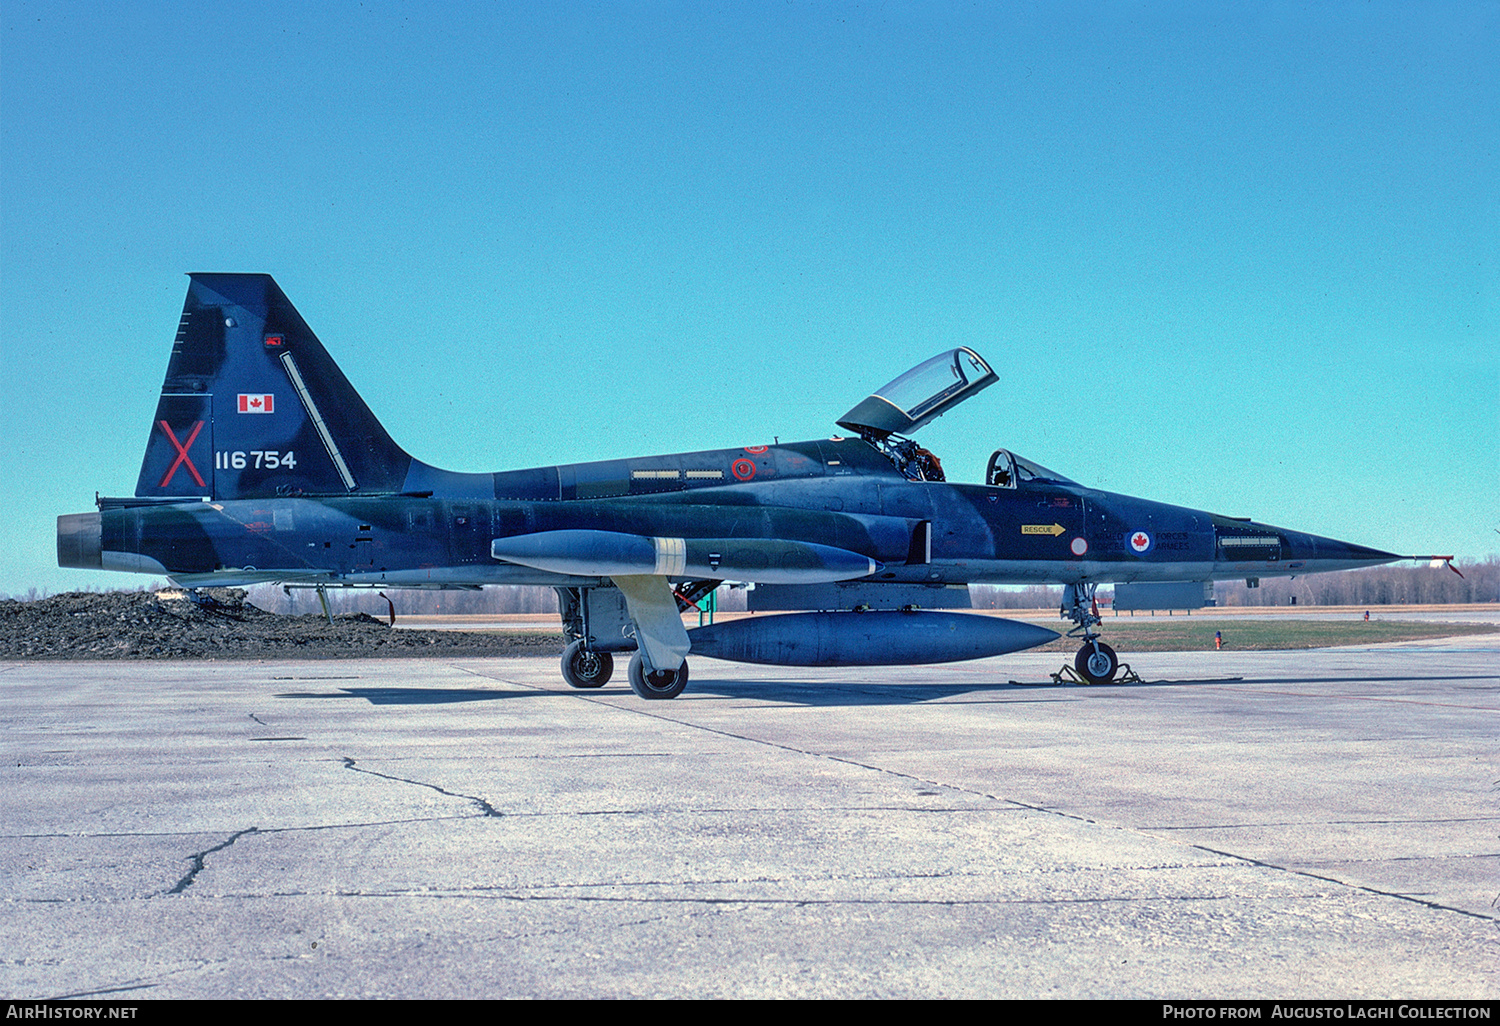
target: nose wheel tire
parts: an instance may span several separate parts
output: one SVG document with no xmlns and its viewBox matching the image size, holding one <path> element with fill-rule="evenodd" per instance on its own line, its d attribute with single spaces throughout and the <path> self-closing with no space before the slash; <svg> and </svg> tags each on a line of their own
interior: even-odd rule
<svg viewBox="0 0 1500 1026">
<path fill-rule="evenodd" d="M 688 667 L 685 661 L 675 670 L 659 670 L 647 672 L 641 656 L 637 654 L 630 659 L 628 674 L 631 687 L 640 698 L 651 700 L 671 699 L 678 696 L 684 689 L 688 680 Z"/>
<path fill-rule="evenodd" d="M 590 689 L 602 687 L 611 677 L 613 669 L 613 658 L 608 652 L 597 652 L 586 649 L 580 640 L 567 645 L 562 655 L 561 663 L 562 677 L 573 688 Z"/>
<path fill-rule="evenodd" d="M 1095 641 L 1085 643 L 1075 657 L 1075 667 L 1079 675 L 1091 684 L 1107 684 L 1112 682 L 1119 668 L 1119 661 L 1113 649 L 1105 643 Z"/>
</svg>

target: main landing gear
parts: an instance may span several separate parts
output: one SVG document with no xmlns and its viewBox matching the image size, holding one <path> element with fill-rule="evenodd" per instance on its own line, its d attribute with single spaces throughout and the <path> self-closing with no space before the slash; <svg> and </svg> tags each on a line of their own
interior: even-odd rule
<svg viewBox="0 0 1500 1026">
<path fill-rule="evenodd" d="M 556 588 L 564 631 L 569 641 L 561 657 L 561 675 L 571 687 L 583 689 L 598 689 L 610 681 L 614 668 L 613 652 L 623 655 L 639 648 L 640 626 L 620 588 L 602 586 L 589 588 Z M 687 652 L 686 635 L 681 625 L 680 612 L 718 585 L 717 581 L 687 582 L 674 594 L 662 580 L 657 597 L 647 593 L 644 599 L 661 598 L 661 603 L 641 602 L 640 616 L 659 614 L 656 619 L 682 632 L 682 646 L 658 645 L 658 659 L 663 646 L 669 652 Z M 676 655 L 679 664 L 674 671 L 648 668 L 640 651 L 632 652 L 627 674 L 632 690 L 641 698 L 651 700 L 672 699 L 681 694 L 688 682 L 687 663 Z"/>
<path fill-rule="evenodd" d="M 1101 635 L 1093 628 L 1102 623 L 1095 598 L 1096 583 L 1066 585 L 1064 592 L 1061 615 L 1074 621 L 1076 626 L 1067 632 L 1067 636 L 1081 638 L 1083 644 L 1075 658 L 1074 665 L 1078 675 L 1091 684 L 1107 684 L 1113 681 L 1120 668 L 1119 660 L 1114 650 L 1100 640 Z"/>
<path fill-rule="evenodd" d="M 612 676 L 614 662 L 611 654 L 585 648 L 583 642 L 575 641 L 567 646 L 562 656 L 561 666 L 563 678 L 572 688 L 593 689 L 602 687 Z M 689 675 L 685 660 L 676 670 L 646 670 L 642 657 L 637 653 L 631 657 L 628 668 L 628 677 L 631 687 L 640 698 L 655 700 L 675 698 L 685 689 Z"/>
<path fill-rule="evenodd" d="M 688 666 L 685 660 L 676 670 L 647 670 L 642 656 L 638 652 L 629 660 L 628 677 L 632 688 L 639 697 L 650 700 L 672 699 L 678 696 L 686 687 L 689 675 Z"/>
<path fill-rule="evenodd" d="M 582 640 L 573 642 L 564 649 L 561 661 L 562 674 L 566 682 L 574 688 L 589 689 L 602 687 L 611 678 L 613 670 L 613 659 L 611 653 L 595 651 L 586 647 Z"/>
</svg>

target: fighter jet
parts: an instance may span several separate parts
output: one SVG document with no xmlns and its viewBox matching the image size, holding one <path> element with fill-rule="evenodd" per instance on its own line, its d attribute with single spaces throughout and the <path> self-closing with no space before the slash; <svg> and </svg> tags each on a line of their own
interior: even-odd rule
<svg viewBox="0 0 1500 1026">
<path fill-rule="evenodd" d="M 627 677 L 645 699 L 672 699 L 686 687 L 688 655 L 783 665 L 906 665 L 961 660 L 1025 650 L 1060 636 L 1034 624 L 963 613 L 969 584 L 1048 583 L 1063 585 L 1062 618 L 1072 621 L 1077 673 L 1091 684 L 1113 681 L 1121 664 L 1101 635 L 1095 592 L 1101 583 L 1188 582 L 1295 575 L 1376 565 L 1409 557 L 1247 520 L 1094 490 L 1002 448 L 992 454 L 982 483 L 947 482 L 940 459 L 907 436 L 998 380 L 981 355 L 963 346 L 932 357 L 866 397 L 836 423 L 846 433 L 810 441 L 620 459 L 477 474 L 444 471 L 412 458 L 392 440 L 270 275 L 193 273 L 133 497 L 97 498 L 97 511 L 58 517 L 59 565 L 158 575 L 189 589 L 273 582 L 306 587 L 467 588 L 513 583 L 555 587 L 566 637 L 561 674 L 575 688 L 599 688 L 612 677 L 614 654 L 632 652 Z M 681 612 L 725 581 L 754 585 L 754 609 L 787 611 L 685 630 Z"/>
</svg>

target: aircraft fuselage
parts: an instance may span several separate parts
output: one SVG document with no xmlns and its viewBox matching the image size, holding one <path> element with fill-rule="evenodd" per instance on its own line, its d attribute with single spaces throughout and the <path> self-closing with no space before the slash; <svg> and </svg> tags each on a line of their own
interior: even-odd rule
<svg viewBox="0 0 1500 1026">
<path fill-rule="evenodd" d="M 1031 482 L 1008 488 L 906 480 L 875 447 L 857 439 L 834 439 L 768 447 L 700 452 L 479 475 L 448 475 L 422 467 L 407 482 L 440 487 L 447 475 L 458 495 L 312 496 L 111 506 L 76 517 L 59 542 L 62 564 L 163 574 L 189 584 L 236 583 L 267 579 L 400 585 L 489 584 L 577 585 L 578 578 L 492 558 L 493 540 L 553 531 L 604 530 L 657 538 L 700 535 L 709 516 L 715 537 L 804 541 L 852 550 L 884 564 L 874 580 L 912 584 L 996 584 L 1207 580 L 1301 574 L 1369 565 L 1376 550 L 1200 511 L 1063 483 Z"/>
<path fill-rule="evenodd" d="M 610 678 L 613 652 L 631 651 L 630 684 L 643 698 L 672 698 L 686 685 L 688 653 L 790 665 L 858 665 L 949 661 L 1006 653 L 1045 644 L 1057 633 L 1031 624 L 932 611 L 935 604 L 954 607 L 946 587 L 980 583 L 1063 584 L 1062 612 L 1083 644 L 1074 665 L 1091 683 L 1113 680 L 1119 661 L 1098 635 L 1097 584 L 1291 575 L 1392 562 L 1392 554 L 1266 525 L 1089 489 L 1001 448 L 992 455 L 981 485 L 947 483 L 939 458 L 908 437 L 999 379 L 979 354 L 962 346 L 921 362 L 860 402 L 837 422 L 849 437 L 475 474 L 445 471 L 416 460 L 392 439 L 279 287 L 267 275 L 193 274 L 132 498 L 98 500 L 98 511 L 58 517 L 59 565 L 164 575 L 183 587 L 259 584 L 451 588 L 503 584 L 553 585 L 569 644 L 562 655 L 563 677 L 576 688 L 598 687 Z M 680 613 L 723 580 L 757 585 L 756 609 L 798 610 L 790 615 L 721 624 L 690 639 Z"/>
</svg>

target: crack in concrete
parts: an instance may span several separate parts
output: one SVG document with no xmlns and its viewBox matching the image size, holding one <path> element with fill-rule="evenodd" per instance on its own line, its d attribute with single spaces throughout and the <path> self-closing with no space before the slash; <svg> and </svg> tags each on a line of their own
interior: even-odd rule
<svg viewBox="0 0 1500 1026">
<path fill-rule="evenodd" d="M 270 680 L 339 680 L 362 679 L 361 675 L 334 675 L 330 676 L 272 676 Z"/>
<path fill-rule="evenodd" d="M 397 782 L 428 788 L 448 797 L 452 797 L 475 803 L 480 809 L 484 817 L 502 818 L 505 814 L 496 809 L 487 801 L 476 796 L 467 795 L 447 790 L 438 785 L 396 776 L 358 767 L 355 759 L 345 756 L 342 758 L 345 768 L 352 771 L 366 774 Z"/>
<path fill-rule="evenodd" d="M 1413 862 L 1420 863 L 1463 860 L 1500 858 L 1500 852 L 1480 852 L 1478 853 L 1453 853 L 1449 854 L 1372 857 L 1362 858 L 1349 857 L 1345 858 L 1331 857 L 1300 859 L 1302 863 L 1312 866 L 1367 865 L 1377 866 L 1390 863 Z"/>
<path fill-rule="evenodd" d="M 68 1001 L 91 997 L 123 993 L 132 991 L 153 989 L 161 985 L 157 983 L 140 983 L 142 984 L 127 985 L 58 995 L 41 999 L 45 1001 Z"/>
<path fill-rule="evenodd" d="M 197 974 L 207 967 L 226 964 L 227 959 L 196 959 L 172 969 L 164 970 L 156 975 L 153 982 L 141 982 L 143 977 L 137 977 L 114 986 L 67 994 L 43 1000 L 77 1000 L 83 998 L 143 990 L 149 990 L 167 986 L 177 978 L 189 974 Z"/>
<path fill-rule="evenodd" d="M 269 828 L 255 828 L 255 832 L 268 834 L 275 833 L 310 832 L 330 830 L 341 830 L 465 819 L 474 817 L 452 815 L 414 816 L 372 820 L 360 820 L 338 823 L 325 823 Z M 200 834 L 204 831 L 175 830 L 171 831 L 110 831 L 87 833 L 66 833 L 0 834 L 0 840 L 25 839 L 79 839 L 184 837 Z"/>
<path fill-rule="evenodd" d="M 921 814 L 942 814 L 987 816 L 999 813 L 1011 814 L 1029 810 L 1021 807 L 1009 808 L 905 806 L 895 805 L 830 804 L 824 805 L 719 807 L 713 806 L 692 806 L 666 807 L 658 806 L 604 809 L 579 809 L 559 811 L 513 811 L 506 815 L 518 818 L 626 817 L 639 816 L 653 816 L 677 814 L 742 816 L 755 815 L 786 815 L 841 813 L 874 813 L 887 812 Z"/>
<path fill-rule="evenodd" d="M 605 700 L 603 696 L 580 694 L 568 697 L 605 706 L 616 711 L 626 711 L 674 725 L 812 758 L 822 759 L 926 785 L 978 796 L 1030 811 L 1161 839 L 1161 834 L 1141 827 L 1104 823 L 1087 816 L 992 794 L 974 789 L 921 777 L 914 774 L 831 755 L 674 718 L 652 709 L 619 706 Z M 1500 921 L 1500 917 L 1486 915 L 1396 892 L 1385 891 L 1283 866 L 1197 844 L 1189 846 L 1218 856 L 1379 896 L 1393 898 L 1440 911 L 1447 911 L 1482 920 Z M 465 672 L 490 679 L 499 679 L 476 670 L 455 666 Z M 534 690 L 547 690 L 534 686 L 506 680 L 504 682 Z M 1490 679 L 1488 675 L 1475 674 L 1457 679 Z M 1298 694 L 1293 692 L 1257 691 L 1258 694 Z M 1444 704 L 1413 701 L 1409 704 Z M 1370 698 L 1373 702 L 1386 699 Z"/>
<path fill-rule="evenodd" d="M 209 855 L 228 848 L 242 836 L 261 832 L 257 826 L 236 832 L 220 844 L 189 856 L 193 862 L 192 868 L 172 889 L 162 893 L 171 894 L 181 894 L 195 882 L 196 877 L 205 867 L 205 857 Z"/>
<path fill-rule="evenodd" d="M 1477 815 L 1457 817 L 1322 820 L 1315 822 L 1290 820 L 1282 821 L 1190 824 L 1177 825 L 1167 824 L 1145 824 L 1141 829 L 1152 831 L 1176 831 L 1280 827 L 1327 826 L 1347 826 L 1395 825 L 1468 823 L 1500 821 L 1500 816 Z"/>
<path fill-rule="evenodd" d="M 838 882 L 848 884 L 923 882 L 947 880 L 963 882 L 988 879 L 997 875 L 992 871 L 945 871 L 934 872 L 817 874 L 791 874 L 782 876 L 730 877 L 663 879 L 637 879 L 528 885 L 473 885 L 469 891 L 498 891 L 579 890 L 607 888 L 652 887 L 797 886 Z M 1166 873 L 1187 869 L 1218 868 L 1227 864 L 1219 859 L 1189 863 L 1129 864 L 1111 868 L 1123 871 L 1142 873 Z M 1068 867 L 1052 866 L 1021 871 L 1006 870 L 1005 878 L 1032 878 L 1068 873 L 1092 873 L 1098 871 L 1093 867 Z"/>
<path fill-rule="evenodd" d="M 801 907 L 849 906 L 876 907 L 904 906 L 977 907 L 1028 905 L 1055 906 L 1175 903 L 1239 902 L 1244 896 L 1237 893 L 1172 894 L 1043 898 L 1018 897 L 976 898 L 780 898 L 744 896 L 527 894 L 488 888 L 427 890 L 394 889 L 365 891 L 341 890 L 331 893 L 338 898 L 411 899 L 442 901 L 458 899 L 557 903 L 724 906 Z M 1287 895 L 1285 900 L 1327 896 L 1321 891 Z"/>
<path fill-rule="evenodd" d="M 1022 808 L 1090 823 L 1095 821 L 1082 816 L 1034 805 L 972 789 L 850 759 L 813 751 L 704 725 L 683 721 L 652 710 L 618 706 L 599 697 L 588 695 L 570 695 L 571 698 L 601 705 L 617 711 L 626 711 L 678 726 L 714 734 L 734 740 L 780 750 L 816 759 L 822 759 L 959 793 L 970 794 Z M 539 691 L 546 689 L 507 680 L 464 667 L 454 667 L 473 675 Z"/>
<path fill-rule="evenodd" d="M 1201 850 L 1256 866 L 1310 879 L 1319 880 L 1341 887 L 1383 897 L 1393 898 L 1438 911 L 1452 912 L 1476 919 L 1495 922 L 1500 921 L 1500 917 L 1475 912 L 1408 894 L 1401 893 L 1349 882 L 1333 877 L 1280 865 L 1251 857 L 1213 849 L 1203 845 L 1191 845 Z"/>
</svg>

